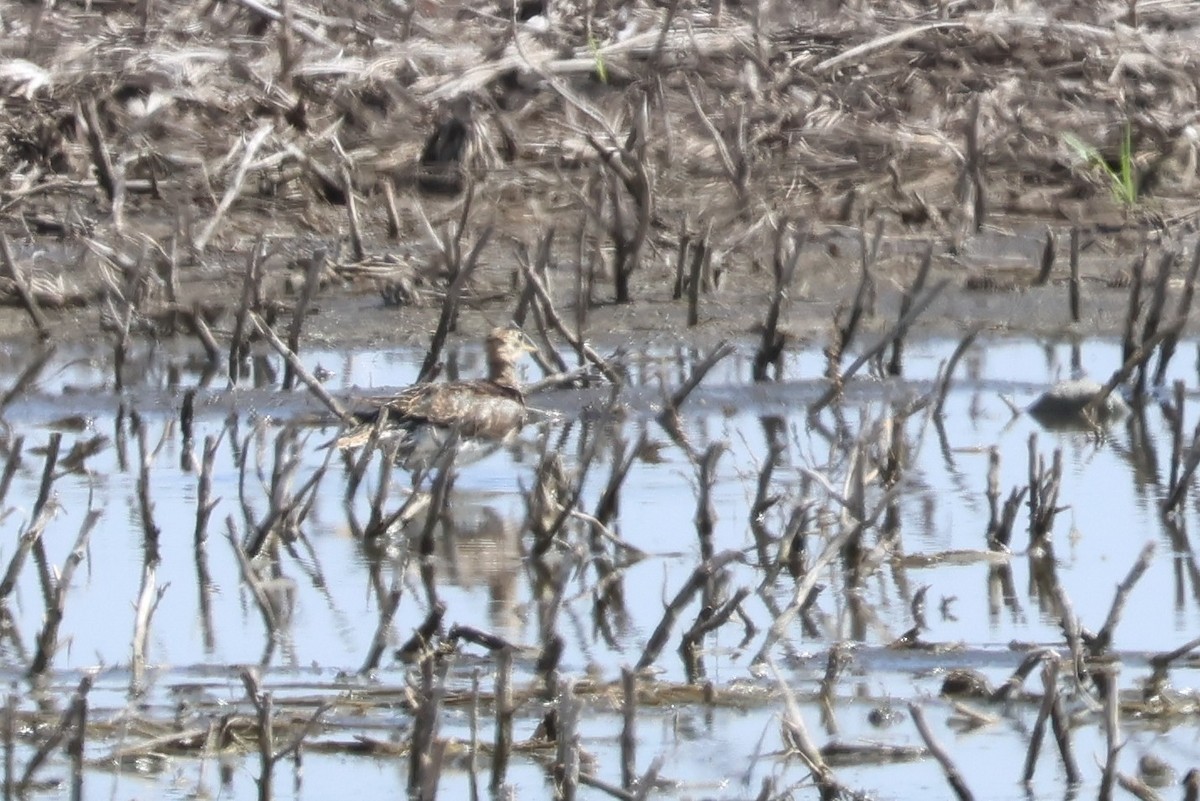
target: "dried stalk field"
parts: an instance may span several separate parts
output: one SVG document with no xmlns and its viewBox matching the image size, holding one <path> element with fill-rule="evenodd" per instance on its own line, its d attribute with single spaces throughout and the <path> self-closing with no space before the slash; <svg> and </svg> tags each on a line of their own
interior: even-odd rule
<svg viewBox="0 0 1200 801">
<path fill-rule="evenodd" d="M 0 725 L 6 755 L 3 796 L 98 795 L 108 777 L 205 794 L 214 764 L 224 796 L 345 795 L 348 775 L 382 765 L 371 787 L 414 797 L 694 798 L 1014 797 L 1052 793 L 1198 798 L 1195 739 L 1200 580 L 1187 530 L 1197 522 L 1196 374 L 1182 363 L 1200 259 L 1197 231 L 1200 131 L 1200 4 L 1178 0 L 812 0 L 463 0 L 51 0 L 0 5 L 0 410 L 2 414 L 0 664 L 11 683 Z M 359 452 L 327 447 L 352 423 L 362 380 L 440 381 L 479 369 L 478 335 L 512 321 L 534 342 L 526 436 L 476 465 L 457 464 L 457 432 L 436 462 L 411 473 L 376 446 L 387 415 Z M 1068 417 L 1041 430 L 1010 397 L 1087 364 L 1103 379 L 1066 401 Z M 1022 357 L 1022 367 L 989 379 L 987 350 Z M 1047 370 L 1004 337 L 1039 337 Z"/>
</svg>

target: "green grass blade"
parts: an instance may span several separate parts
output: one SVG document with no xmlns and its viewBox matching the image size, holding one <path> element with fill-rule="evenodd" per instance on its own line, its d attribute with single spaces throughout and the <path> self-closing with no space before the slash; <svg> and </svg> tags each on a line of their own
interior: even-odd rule
<svg viewBox="0 0 1200 801">
<path fill-rule="evenodd" d="M 1120 158 L 1121 197 L 1127 205 L 1131 206 L 1136 203 L 1138 189 L 1133 164 L 1131 125 L 1127 122 L 1125 126 Z"/>
<path fill-rule="evenodd" d="M 596 74 L 601 83 L 606 84 L 608 83 L 607 69 L 606 69 L 603 58 L 600 52 L 599 45 L 594 36 L 589 35 L 588 40 L 588 44 L 594 58 Z"/>
<path fill-rule="evenodd" d="M 1116 169 L 1104 158 L 1099 149 L 1070 133 L 1063 133 L 1062 140 L 1074 153 L 1079 160 L 1098 170 L 1108 177 L 1113 195 L 1120 202 L 1127 206 L 1137 205 L 1138 197 L 1138 187 L 1134 168 L 1131 129 L 1127 122 L 1119 156 L 1119 165 Z"/>
<path fill-rule="evenodd" d="M 1073 151 L 1078 159 L 1089 163 L 1093 163 L 1098 160 L 1102 161 L 1098 150 L 1078 137 L 1070 133 L 1064 133 L 1061 138 L 1067 146 Z"/>
</svg>

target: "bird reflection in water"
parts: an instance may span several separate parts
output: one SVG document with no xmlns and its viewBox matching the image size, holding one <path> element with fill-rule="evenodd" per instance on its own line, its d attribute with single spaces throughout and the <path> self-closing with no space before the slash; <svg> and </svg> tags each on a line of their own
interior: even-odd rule
<svg viewBox="0 0 1200 801">
<path fill-rule="evenodd" d="M 514 637 L 519 635 L 522 622 L 518 613 L 519 581 L 522 576 L 518 518 L 508 517 L 481 498 L 465 493 L 455 493 L 451 499 L 436 541 L 436 555 L 439 566 L 444 566 L 443 579 L 465 590 L 486 587 L 488 595 L 488 620 L 491 627 L 501 636 Z"/>
</svg>

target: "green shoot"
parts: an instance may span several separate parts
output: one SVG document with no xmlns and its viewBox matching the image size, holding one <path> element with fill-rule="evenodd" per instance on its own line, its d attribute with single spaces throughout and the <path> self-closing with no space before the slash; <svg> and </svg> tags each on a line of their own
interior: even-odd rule
<svg viewBox="0 0 1200 801">
<path fill-rule="evenodd" d="M 1131 127 L 1126 123 L 1119 156 L 1119 164 L 1115 169 L 1094 146 L 1069 133 L 1063 135 L 1063 140 L 1075 153 L 1080 160 L 1092 166 L 1108 176 L 1114 197 L 1126 207 L 1134 207 L 1138 202 L 1138 181 L 1134 170 Z"/>
<path fill-rule="evenodd" d="M 608 84 L 608 77 L 606 68 L 600 50 L 599 44 L 593 35 L 589 34 L 588 39 L 588 44 L 595 61 L 595 71 L 598 79 L 604 84 Z"/>
</svg>

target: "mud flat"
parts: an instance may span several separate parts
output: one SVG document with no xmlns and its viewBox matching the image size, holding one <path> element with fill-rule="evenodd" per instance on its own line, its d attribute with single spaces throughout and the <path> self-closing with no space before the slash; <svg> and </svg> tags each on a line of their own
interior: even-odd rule
<svg viewBox="0 0 1200 801">
<path fill-rule="evenodd" d="M 742 333 L 762 324 L 777 252 L 807 231 L 779 326 L 795 339 L 827 333 L 837 308 L 850 306 L 864 262 L 871 275 L 871 310 L 892 306 L 931 248 L 930 282 L 950 281 L 916 328 L 948 332 L 969 322 L 1018 331 L 1119 332 L 1122 293 L 1144 249 L 1183 252 L 1194 224 L 1196 166 L 1194 8 L 1174 3 L 1025 4 L 1004 11 L 974 3 L 767 4 L 754 12 L 741 5 L 524 3 L 516 20 L 510 7 L 448 3 L 296 5 L 286 25 L 270 7 L 232 2 L 199 7 L 167 2 L 141 13 L 123 4 L 6 5 L 0 200 L 13 263 L 42 305 L 68 307 L 55 334 L 89 337 L 98 314 L 174 304 L 214 316 L 237 307 L 248 263 L 262 273 L 256 302 L 286 300 L 303 286 L 310 263 L 321 286 L 307 330 L 331 341 L 371 344 L 427 339 L 452 266 L 443 251 L 478 252 L 460 290 L 493 321 L 510 316 L 522 283 L 521 260 L 546 271 L 560 305 L 585 309 L 587 334 L 637 332 L 673 338 L 694 318 L 694 335 Z M 1071 230 L 1078 229 L 1079 322 L 1071 321 Z M 476 333 L 488 323 L 466 314 L 462 323 Z"/>
</svg>

